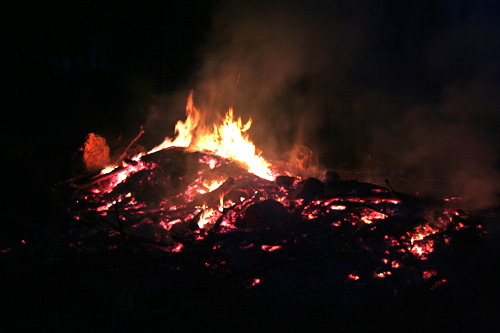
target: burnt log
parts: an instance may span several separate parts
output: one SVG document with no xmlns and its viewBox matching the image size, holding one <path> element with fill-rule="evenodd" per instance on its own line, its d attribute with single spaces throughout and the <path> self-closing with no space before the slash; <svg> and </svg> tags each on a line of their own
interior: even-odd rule
<svg viewBox="0 0 500 333">
<path fill-rule="evenodd" d="M 315 178 L 309 177 L 311 178 L 306 179 L 299 193 L 297 194 L 296 199 L 303 199 L 303 203 L 308 203 L 321 195 L 323 195 L 325 188 L 325 184 L 319 180 Z"/>
<path fill-rule="evenodd" d="M 275 178 L 275 184 L 279 186 L 285 186 L 287 187 L 292 186 L 295 181 L 295 178 L 293 177 L 281 175 Z"/>
<path fill-rule="evenodd" d="M 174 148 L 167 148 L 154 153 L 143 156 L 140 160 L 146 163 L 153 163 L 159 165 L 159 176 L 167 177 L 175 188 L 179 187 L 181 182 L 186 175 L 188 175 L 189 168 L 188 157 L 189 152 L 184 148 L 172 147 Z"/>
<path fill-rule="evenodd" d="M 197 195 L 191 204 L 195 206 L 200 206 L 204 205 L 210 207 L 216 207 L 219 205 L 220 199 L 232 190 L 235 186 L 235 181 L 233 177 L 229 177 L 224 183 L 214 190 L 208 193 Z"/>
<path fill-rule="evenodd" d="M 288 211 L 282 204 L 274 200 L 264 200 L 264 201 L 256 203 L 250 206 L 246 210 L 244 220 L 247 227 L 252 228 L 257 228 L 265 226 L 272 226 L 277 224 L 281 224 L 287 220 Z"/>
<path fill-rule="evenodd" d="M 349 196 L 353 196 L 364 197 L 374 195 L 372 194 L 377 193 L 377 196 L 388 196 L 390 192 L 386 188 L 369 183 L 364 182 L 360 182 L 356 180 L 333 180 L 327 183 L 324 193 L 326 197 Z"/>
<path fill-rule="evenodd" d="M 86 188 L 104 181 L 113 177 L 117 174 L 125 169 L 127 168 L 123 166 L 122 166 L 116 168 L 112 171 L 106 174 L 97 174 L 96 176 L 92 177 L 89 179 L 86 177 L 70 182 L 70 186 L 75 188 L 80 189 Z"/>
</svg>

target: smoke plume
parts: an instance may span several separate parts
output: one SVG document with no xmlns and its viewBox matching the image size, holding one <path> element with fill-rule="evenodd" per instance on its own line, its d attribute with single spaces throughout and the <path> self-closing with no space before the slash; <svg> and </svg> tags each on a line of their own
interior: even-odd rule
<svg viewBox="0 0 500 333">
<path fill-rule="evenodd" d="M 231 106 L 245 121 L 251 116 L 254 120 L 250 133 L 253 142 L 271 159 L 283 159 L 299 145 L 310 147 L 324 168 L 364 170 L 366 180 L 394 179 L 402 189 L 430 195 L 459 195 L 475 207 L 497 203 L 499 187 L 498 157 L 500 142 L 497 129 L 500 122 L 499 110 L 500 32 L 494 22 L 499 11 L 497 6 L 478 0 L 417 2 L 361 1 L 258 1 L 249 3 L 236 1 L 220 1 L 213 13 L 212 26 L 199 69 L 187 83 L 182 95 L 185 99 L 188 89 L 194 89 L 195 103 L 213 115 L 222 115 Z"/>
</svg>

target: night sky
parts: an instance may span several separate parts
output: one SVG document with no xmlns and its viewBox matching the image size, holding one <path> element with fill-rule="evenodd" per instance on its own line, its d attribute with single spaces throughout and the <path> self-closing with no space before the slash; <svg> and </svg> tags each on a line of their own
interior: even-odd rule
<svg viewBox="0 0 500 333">
<path fill-rule="evenodd" d="M 148 148 L 161 142 L 165 136 L 172 136 L 175 122 L 184 117 L 184 105 L 190 90 L 194 90 L 195 101 L 207 114 L 220 115 L 232 106 L 243 119 L 253 118 L 252 139 L 269 159 L 285 159 L 299 145 L 306 145 L 315 152 L 321 165 L 327 168 L 362 168 L 381 175 L 439 180 L 450 194 L 459 193 L 481 205 L 494 203 L 498 199 L 499 113 L 500 46 L 499 5 L 480 0 L 402 2 L 398 1 L 258 1 L 250 3 L 234 1 L 193 1 L 175 3 L 126 5 L 80 2 L 70 4 L 22 3 L 4 11 L 6 27 L 2 51 L 3 114 L 2 149 L 15 188 L 37 189 L 71 177 L 70 159 L 89 131 L 105 136 L 111 144 L 121 135 L 126 140 L 134 137 L 143 123 L 147 131 L 140 143 Z"/>
</svg>

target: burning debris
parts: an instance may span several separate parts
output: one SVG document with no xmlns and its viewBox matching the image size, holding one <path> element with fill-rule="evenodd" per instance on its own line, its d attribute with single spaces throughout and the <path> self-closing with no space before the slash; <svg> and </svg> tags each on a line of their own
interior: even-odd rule
<svg viewBox="0 0 500 333">
<path fill-rule="evenodd" d="M 193 264 L 209 275 L 223 278 L 242 295 L 252 291 L 263 297 L 298 290 L 320 294 L 337 304 L 346 304 L 386 293 L 396 294 L 416 285 L 430 290 L 446 285 L 448 278 L 442 253 L 453 244 L 453 235 L 466 229 L 481 237 L 481 226 L 471 221 L 466 214 L 453 208 L 453 200 L 427 200 L 398 193 L 387 182 L 387 187 L 354 180 L 344 180 L 334 171 L 325 172 L 321 180 L 311 177 L 302 178 L 293 174 L 284 164 L 277 168 L 263 158 L 245 134 L 250 125 L 234 119 L 232 111 L 228 112 L 222 124 L 211 131 L 199 126 L 200 115 L 189 96 L 186 121 L 177 123 L 175 140 L 167 139 L 149 152 L 120 159 L 121 165 L 108 168 L 96 175 L 73 180 L 67 183 L 74 191 L 68 204 L 75 221 L 70 232 L 72 249 L 81 252 L 112 251 L 122 246 L 164 257 L 180 275 L 188 274 Z M 302 149 L 300 165 L 304 164 L 308 150 Z M 290 302 L 303 300 L 303 296 L 292 296 Z M 307 278 L 300 274 L 307 271 Z"/>
</svg>

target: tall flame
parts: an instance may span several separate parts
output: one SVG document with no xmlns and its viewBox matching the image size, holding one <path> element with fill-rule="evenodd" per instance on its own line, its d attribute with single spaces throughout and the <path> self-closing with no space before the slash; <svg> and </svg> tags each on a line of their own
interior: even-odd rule
<svg viewBox="0 0 500 333">
<path fill-rule="evenodd" d="M 238 161 L 246 166 L 248 171 L 262 178 L 269 180 L 274 180 L 275 176 L 270 169 L 271 164 L 263 158 L 245 132 L 250 128 L 252 122 L 251 119 L 244 125 L 239 117 L 236 121 L 233 116 L 233 108 L 229 109 L 221 125 L 213 125 L 213 131 L 199 129 L 198 126 L 200 119 L 200 111 L 194 106 L 193 99 L 193 94 L 191 91 L 186 107 L 186 113 L 187 117 L 185 122 L 178 121 L 175 128 L 176 138 L 173 140 L 167 137 L 162 143 L 151 150 L 148 154 L 170 147 L 184 147 L 202 151 L 208 151 L 225 158 L 230 158 Z"/>
<path fill-rule="evenodd" d="M 230 158 L 246 164 L 248 171 L 257 175 L 262 178 L 270 180 L 274 180 L 274 176 L 269 168 L 270 164 L 257 151 L 255 146 L 245 132 L 251 127 L 251 118 L 246 124 L 242 124 L 241 117 L 234 121 L 233 114 L 233 109 L 230 108 L 220 126 L 214 125 L 213 132 L 207 132 L 198 136 L 194 145 L 196 149 L 210 151 L 224 158 Z"/>
<path fill-rule="evenodd" d="M 194 106 L 193 99 L 193 93 L 191 92 L 188 98 L 186 109 L 186 120 L 187 121 L 183 122 L 179 120 L 176 124 L 175 129 L 176 138 L 172 141 L 169 137 L 166 137 L 163 142 L 159 145 L 153 148 L 148 154 L 156 152 L 160 150 L 165 149 L 171 147 L 189 147 L 191 143 L 192 139 L 193 133 L 197 127 L 200 120 L 200 111 Z"/>
</svg>

